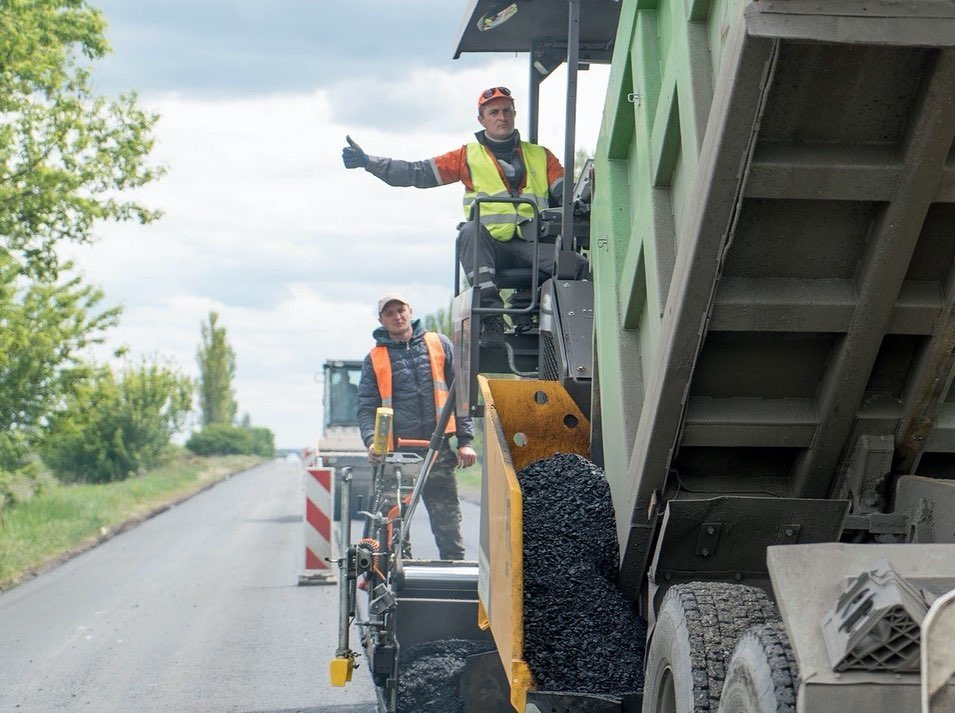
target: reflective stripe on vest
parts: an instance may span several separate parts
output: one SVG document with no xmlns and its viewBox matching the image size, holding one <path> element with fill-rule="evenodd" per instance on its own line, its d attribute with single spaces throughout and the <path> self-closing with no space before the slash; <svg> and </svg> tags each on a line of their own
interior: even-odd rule
<svg viewBox="0 0 955 713">
<path fill-rule="evenodd" d="M 433 332 L 426 332 L 423 337 L 428 353 L 434 389 L 434 396 L 436 419 L 448 398 L 448 386 L 445 380 L 445 353 L 438 334 Z M 388 347 L 380 345 L 373 348 L 370 353 L 372 365 L 375 372 L 382 406 L 393 407 L 392 368 Z M 446 434 L 456 434 L 456 423 L 453 413 L 445 430 Z M 389 443 L 389 450 L 393 447 Z"/>
<path fill-rule="evenodd" d="M 434 389 L 434 397 L 436 418 L 439 416 L 447 401 L 449 388 L 445 380 L 445 353 L 438 334 L 434 332 L 425 332 L 424 337 L 428 350 Z M 445 429 L 445 434 L 456 434 L 456 423 L 453 411 Z"/>
<path fill-rule="evenodd" d="M 478 142 L 472 142 L 467 145 L 467 160 L 474 190 L 465 192 L 463 204 L 466 220 L 470 220 L 472 206 L 477 198 L 511 198 L 506 186 L 497 160 L 486 147 Z M 528 204 L 496 203 L 485 203 L 481 205 L 480 222 L 496 240 L 509 241 L 515 234 L 515 229 L 527 240 L 534 236 L 524 236 L 522 222 L 533 220 L 533 208 Z M 548 207 L 549 189 L 547 178 L 547 157 L 545 149 L 535 144 L 521 142 L 520 146 L 525 165 L 526 177 L 524 190 L 518 197 L 535 201 L 539 210 Z"/>
</svg>

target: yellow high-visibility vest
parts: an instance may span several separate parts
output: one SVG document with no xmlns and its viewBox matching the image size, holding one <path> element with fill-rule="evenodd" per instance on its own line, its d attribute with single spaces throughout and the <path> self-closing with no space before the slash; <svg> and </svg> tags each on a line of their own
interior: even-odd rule
<svg viewBox="0 0 955 713">
<path fill-rule="evenodd" d="M 510 198 L 498 161 L 488 149 L 477 141 L 467 144 L 467 160 L 474 190 L 465 192 L 463 204 L 466 220 L 470 220 L 472 206 L 477 198 Z M 480 209 L 480 222 L 496 240 L 509 241 L 516 235 L 531 240 L 534 236 L 522 234 L 523 226 L 533 219 L 533 209 L 529 204 L 495 203 L 483 203 Z M 520 141 L 526 172 L 525 186 L 519 197 L 535 201 L 539 211 L 548 207 L 549 197 L 546 149 L 535 144 Z"/>
</svg>

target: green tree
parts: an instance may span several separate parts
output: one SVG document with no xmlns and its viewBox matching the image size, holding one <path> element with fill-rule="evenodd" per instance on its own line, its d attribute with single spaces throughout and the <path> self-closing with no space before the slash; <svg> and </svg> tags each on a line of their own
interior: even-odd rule
<svg viewBox="0 0 955 713">
<path fill-rule="evenodd" d="M 236 369 L 235 354 L 227 340 L 225 327 L 218 325 L 219 315 L 214 311 L 209 314 L 208 323 L 201 324 L 201 333 L 202 341 L 197 353 L 200 374 L 199 385 L 199 394 L 201 417 L 201 424 L 205 426 L 214 423 L 233 424 L 237 413 L 237 403 L 235 399 L 232 384 Z"/>
<path fill-rule="evenodd" d="M 111 99 L 95 95 L 90 85 L 90 64 L 109 52 L 103 15 L 83 0 L 0 0 L 0 242 L 32 275 L 54 274 L 58 266 L 55 246 L 59 241 L 90 242 L 95 222 L 103 219 L 151 221 L 159 214 L 120 196 L 122 191 L 139 187 L 159 176 L 165 169 L 147 164 L 146 159 L 154 144 L 150 134 L 158 117 L 140 110 L 134 93 Z"/>
<path fill-rule="evenodd" d="M 40 449 L 43 459 L 61 480 L 86 482 L 106 482 L 121 480 L 162 463 L 168 458 L 171 437 L 182 428 L 192 405 L 193 382 L 171 366 L 144 359 L 138 366 L 126 365 L 118 379 L 108 367 L 100 369 L 69 396 L 64 407 L 50 419 L 49 434 Z"/>
<path fill-rule="evenodd" d="M 12 470 L 22 466 L 27 460 L 30 446 L 39 436 L 46 417 L 80 384 L 90 376 L 91 371 L 81 358 L 83 349 L 103 341 L 106 330 L 118 322 L 119 308 L 104 309 L 100 306 L 103 296 L 99 290 L 81 284 L 78 277 L 63 278 L 57 281 L 40 281 L 21 276 L 18 262 L 0 250 L 0 470 Z"/>
</svg>

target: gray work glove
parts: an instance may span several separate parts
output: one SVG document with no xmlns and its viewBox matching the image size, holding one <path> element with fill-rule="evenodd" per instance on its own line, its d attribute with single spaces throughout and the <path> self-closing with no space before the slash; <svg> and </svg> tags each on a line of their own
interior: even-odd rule
<svg viewBox="0 0 955 713">
<path fill-rule="evenodd" d="M 342 157 L 344 165 L 347 169 L 361 168 L 367 167 L 368 162 L 368 157 L 358 144 L 353 141 L 350 136 L 346 136 L 347 146 L 342 149 Z"/>
</svg>

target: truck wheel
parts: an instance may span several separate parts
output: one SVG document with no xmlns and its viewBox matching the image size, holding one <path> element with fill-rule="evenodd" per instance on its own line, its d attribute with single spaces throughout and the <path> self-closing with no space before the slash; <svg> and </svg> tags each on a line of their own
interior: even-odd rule
<svg viewBox="0 0 955 713">
<path fill-rule="evenodd" d="M 798 684 L 798 667 L 785 630 L 781 622 L 778 621 L 751 628 L 741 636 L 729 664 L 718 713 L 796 713 L 796 692 Z"/>
<path fill-rule="evenodd" d="M 754 587 L 713 582 L 707 583 L 696 582 L 672 587 L 666 594 L 653 631 L 647 655 L 643 713 L 695 713 L 716 711 L 721 694 L 727 660 L 741 634 L 752 625 L 776 620 L 778 615 L 775 605 L 763 591 Z"/>
</svg>

